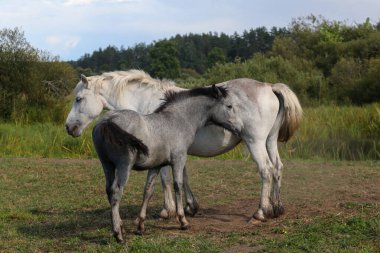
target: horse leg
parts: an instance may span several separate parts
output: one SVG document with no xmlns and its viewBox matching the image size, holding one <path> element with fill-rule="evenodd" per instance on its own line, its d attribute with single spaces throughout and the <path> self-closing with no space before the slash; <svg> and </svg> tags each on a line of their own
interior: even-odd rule
<svg viewBox="0 0 380 253">
<path fill-rule="evenodd" d="M 277 140 L 277 135 L 275 136 L 270 136 L 267 141 L 267 150 L 271 161 L 274 166 L 273 175 L 273 182 L 272 193 L 271 198 L 273 206 L 274 217 L 278 217 L 284 213 L 284 208 L 282 202 L 280 198 L 281 180 L 282 180 L 283 165 L 280 158 L 278 151 Z"/>
<path fill-rule="evenodd" d="M 174 160 L 177 160 L 174 162 L 172 167 L 173 171 L 174 184 L 174 188 L 176 199 L 176 207 L 178 218 L 180 222 L 181 226 L 181 229 L 185 230 L 189 228 L 189 223 L 186 219 L 184 211 L 182 201 L 183 193 L 183 171 L 186 161 L 186 154 L 182 157 Z"/>
<path fill-rule="evenodd" d="M 131 169 L 133 165 L 131 163 L 119 162 L 115 169 L 115 177 L 111 185 L 106 189 L 108 197 L 109 202 L 111 206 L 112 214 L 112 226 L 113 234 L 116 239 L 119 243 L 124 243 L 123 233 L 125 234 L 121 217 L 120 218 L 119 207 L 120 201 L 122 197 L 125 184 L 127 183 L 130 173 Z"/>
<path fill-rule="evenodd" d="M 262 183 L 261 194 L 260 202 L 258 210 L 254 213 L 253 218 L 257 220 L 264 221 L 268 218 L 273 217 L 273 209 L 272 205 L 270 201 L 270 197 L 272 184 L 273 170 L 273 166 L 266 149 L 265 141 L 255 140 L 251 139 L 246 142 L 247 146 L 251 154 L 255 161 L 256 161 L 261 178 Z"/>
<path fill-rule="evenodd" d="M 197 212 L 199 208 L 199 205 L 197 200 L 190 187 L 188 179 L 187 170 L 187 169 L 185 165 L 183 172 L 183 186 L 186 199 L 186 202 L 185 213 L 189 215 L 194 216 Z"/>
<path fill-rule="evenodd" d="M 176 216 L 176 211 L 175 204 L 172 193 L 171 187 L 170 170 L 170 166 L 163 166 L 160 171 L 161 181 L 163 189 L 164 195 L 164 208 L 161 210 L 160 215 L 161 218 L 166 219 L 171 218 Z"/>
<path fill-rule="evenodd" d="M 144 222 L 146 218 L 146 212 L 149 200 L 150 200 L 153 194 L 154 190 L 155 181 L 160 170 L 159 168 L 157 169 L 151 169 L 148 171 L 147 178 L 144 190 L 143 200 L 138 219 L 137 235 L 138 234 L 142 235 L 143 234 L 145 229 L 144 226 Z"/>
</svg>

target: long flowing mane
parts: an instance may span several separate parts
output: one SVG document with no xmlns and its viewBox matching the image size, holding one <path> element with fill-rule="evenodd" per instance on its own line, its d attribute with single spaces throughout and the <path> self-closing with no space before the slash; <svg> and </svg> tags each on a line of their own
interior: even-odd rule
<svg viewBox="0 0 380 253">
<path fill-rule="evenodd" d="M 143 71 L 134 69 L 132 70 L 124 71 L 120 71 L 106 72 L 100 75 L 98 75 L 87 77 L 88 83 L 88 88 L 94 90 L 95 93 L 99 93 L 102 88 L 110 89 L 110 93 L 115 97 L 113 98 L 119 99 L 122 95 L 124 90 L 129 86 L 133 84 L 138 84 L 144 86 L 149 86 L 161 90 L 165 92 L 175 87 L 175 82 L 168 80 L 164 79 L 162 80 L 153 78 L 148 74 Z M 81 82 L 79 82 L 74 91 L 76 93 L 80 90 L 84 88 L 85 85 Z"/>
<path fill-rule="evenodd" d="M 165 96 L 163 100 L 163 102 L 154 112 L 156 113 L 162 111 L 170 105 L 177 102 L 190 97 L 203 96 L 209 97 L 211 98 L 215 98 L 215 94 L 212 89 L 214 89 L 211 87 L 198 87 L 200 88 L 196 88 L 188 90 L 180 91 L 181 92 L 167 91 L 165 92 Z M 223 87 L 218 87 L 218 88 L 221 92 L 223 97 L 227 97 L 228 93 L 227 89 Z"/>
</svg>

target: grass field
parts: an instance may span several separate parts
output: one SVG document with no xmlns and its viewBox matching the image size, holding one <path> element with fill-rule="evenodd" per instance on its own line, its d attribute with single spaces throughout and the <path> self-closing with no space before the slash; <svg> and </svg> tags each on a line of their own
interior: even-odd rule
<svg viewBox="0 0 380 253">
<path fill-rule="evenodd" d="M 322 106 L 314 108 L 305 108 L 304 117 L 301 127 L 294 137 L 287 143 L 280 146 L 281 157 L 289 159 L 315 159 L 342 160 L 380 160 L 380 104 L 373 104 L 362 107 Z M 64 124 L 58 125 L 50 123 L 35 123 L 30 125 L 3 123 L 0 127 L 0 157 L 30 157 L 59 158 L 96 158 L 96 154 L 92 145 L 91 134 L 92 126 L 88 127 L 81 138 L 73 138 L 67 135 L 64 128 Z M 243 145 L 228 153 L 222 155 L 216 158 L 230 160 L 230 159 L 249 160 L 250 156 Z"/>
<path fill-rule="evenodd" d="M 111 236 L 110 221 L 110 211 L 104 190 L 104 179 L 100 165 L 97 160 L 72 159 L 0 158 L 0 252 L 380 252 L 380 163 L 368 161 L 355 162 L 339 161 L 329 162 L 296 160 L 284 161 L 285 167 L 282 194 L 286 212 L 283 216 L 258 225 L 246 224 L 258 204 L 260 185 L 259 177 L 252 162 L 246 161 L 211 160 L 198 160 L 189 162 L 190 181 L 201 205 L 200 213 L 189 219 L 191 226 L 190 230 L 181 231 L 176 221 L 165 221 L 157 219 L 162 203 L 162 191 L 158 185 L 148 210 L 149 218 L 146 223 L 146 233 L 143 237 L 135 235 L 133 221 L 136 216 L 141 200 L 146 173 L 133 172 L 122 202 L 121 211 L 128 235 L 126 245 L 118 245 Z"/>
</svg>

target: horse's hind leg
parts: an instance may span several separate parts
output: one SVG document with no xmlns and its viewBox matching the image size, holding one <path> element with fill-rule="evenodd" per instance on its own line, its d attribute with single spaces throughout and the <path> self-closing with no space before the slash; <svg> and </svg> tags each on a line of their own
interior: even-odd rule
<svg viewBox="0 0 380 253">
<path fill-rule="evenodd" d="M 112 228 L 114 236 L 119 243 L 124 242 L 123 233 L 125 234 L 121 217 L 120 218 L 119 207 L 120 201 L 122 197 L 125 184 L 127 183 L 130 173 L 133 164 L 124 161 L 120 161 L 115 169 L 115 176 L 112 184 L 107 187 L 107 193 L 109 202 L 111 206 L 112 214 Z"/>
<path fill-rule="evenodd" d="M 270 136 L 267 141 L 267 150 L 270 158 L 274 166 L 273 175 L 273 185 L 271 198 L 273 206 L 274 217 L 278 217 L 284 213 L 284 209 L 280 198 L 281 180 L 282 180 L 283 165 L 280 158 L 278 151 L 277 140 L 277 135 L 273 136 Z"/>
<path fill-rule="evenodd" d="M 137 233 L 141 235 L 144 233 L 144 222 L 146 218 L 146 212 L 148 204 L 149 201 L 153 194 L 154 190 L 155 181 L 160 170 L 159 168 L 157 169 L 151 169 L 148 171 L 147 178 L 144 190 L 143 200 L 139 216 L 137 220 L 138 222 Z"/>
<path fill-rule="evenodd" d="M 176 216 L 176 210 L 171 188 L 170 170 L 170 166 L 163 166 L 160 171 L 161 181 L 163 189 L 164 195 L 164 208 L 161 210 L 160 215 L 161 218 L 166 219 L 171 218 Z"/>
<path fill-rule="evenodd" d="M 270 199 L 271 190 L 272 184 L 273 170 L 273 166 L 266 149 L 265 141 L 249 139 L 245 140 L 248 148 L 255 161 L 256 161 L 261 178 L 262 184 L 260 204 L 258 210 L 254 213 L 253 218 L 261 221 L 265 221 L 268 217 L 269 218 L 273 217 L 273 208 Z"/>
<path fill-rule="evenodd" d="M 194 216 L 197 212 L 199 208 L 199 205 L 196 198 L 193 193 L 190 187 L 188 179 L 187 170 L 186 166 L 185 165 L 183 172 L 183 186 L 186 199 L 186 202 L 185 213 L 189 215 Z"/>
</svg>

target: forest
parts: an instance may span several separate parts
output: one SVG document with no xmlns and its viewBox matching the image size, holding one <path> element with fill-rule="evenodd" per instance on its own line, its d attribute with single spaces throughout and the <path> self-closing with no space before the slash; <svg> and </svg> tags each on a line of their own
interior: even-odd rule
<svg viewBox="0 0 380 253">
<path fill-rule="evenodd" d="M 279 82 L 288 84 L 296 93 L 304 106 L 327 105 L 362 105 L 380 101 L 380 23 L 371 23 L 368 19 L 361 23 L 350 24 L 342 21 L 327 20 L 322 17 L 312 15 L 293 20 L 288 27 L 273 27 L 269 29 L 265 27 L 251 28 L 240 34 L 227 35 L 223 33 L 185 34 L 159 40 L 150 44 L 138 43 L 134 47 L 120 48 L 111 45 L 86 54 L 75 61 L 63 62 L 58 57 L 31 46 L 20 28 L 8 28 L 0 30 L 0 99 L 1 121 L 36 122 L 44 121 L 62 123 L 69 106 L 68 98 L 81 73 L 89 76 L 115 70 L 142 69 L 154 77 L 172 79 L 180 86 L 186 87 L 201 86 L 221 82 L 231 79 L 245 77 L 272 83 Z"/>
</svg>

